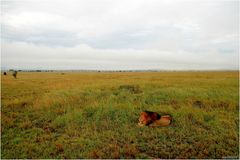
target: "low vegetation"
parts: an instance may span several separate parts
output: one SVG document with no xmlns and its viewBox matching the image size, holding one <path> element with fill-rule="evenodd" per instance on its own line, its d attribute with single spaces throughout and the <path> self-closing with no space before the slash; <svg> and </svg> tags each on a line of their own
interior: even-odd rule
<svg viewBox="0 0 240 160">
<path fill-rule="evenodd" d="M 135 72 L 129 73 L 125 72 L 117 73 L 101 72 L 91 73 L 29 73 L 19 72 L 17 80 L 11 76 L 1 76 L 1 158 L 239 158 L 239 113 L 238 72 Z M 154 111 L 163 114 L 172 114 L 173 122 L 171 126 L 154 128 L 137 126 L 139 114 L 144 110 Z"/>
</svg>

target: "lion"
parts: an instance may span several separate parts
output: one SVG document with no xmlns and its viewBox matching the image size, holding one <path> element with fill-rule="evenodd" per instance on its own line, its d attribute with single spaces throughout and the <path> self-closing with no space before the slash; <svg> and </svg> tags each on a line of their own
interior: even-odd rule
<svg viewBox="0 0 240 160">
<path fill-rule="evenodd" d="M 148 111 L 145 111 L 141 112 L 138 125 L 141 126 L 149 126 L 153 127 L 162 126 L 167 126 L 171 124 L 172 118 L 170 115 L 162 115 L 162 116 L 155 112 Z"/>
</svg>

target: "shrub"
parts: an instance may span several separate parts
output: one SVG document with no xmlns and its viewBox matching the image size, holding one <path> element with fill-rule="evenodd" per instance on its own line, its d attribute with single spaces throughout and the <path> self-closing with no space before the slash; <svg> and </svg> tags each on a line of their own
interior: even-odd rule
<svg viewBox="0 0 240 160">
<path fill-rule="evenodd" d="M 121 85 L 120 87 L 119 85 L 119 90 L 126 90 L 130 92 L 131 93 L 135 94 L 142 93 L 142 90 L 141 90 L 139 85 Z"/>
</svg>

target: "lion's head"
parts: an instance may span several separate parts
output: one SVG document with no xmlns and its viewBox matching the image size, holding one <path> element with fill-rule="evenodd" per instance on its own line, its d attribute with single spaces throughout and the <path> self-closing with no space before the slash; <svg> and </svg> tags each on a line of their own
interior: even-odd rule
<svg viewBox="0 0 240 160">
<path fill-rule="evenodd" d="M 145 111 L 143 113 L 142 111 L 139 118 L 139 122 L 138 125 L 141 126 L 148 125 L 159 119 L 161 116 L 155 112 Z"/>
</svg>

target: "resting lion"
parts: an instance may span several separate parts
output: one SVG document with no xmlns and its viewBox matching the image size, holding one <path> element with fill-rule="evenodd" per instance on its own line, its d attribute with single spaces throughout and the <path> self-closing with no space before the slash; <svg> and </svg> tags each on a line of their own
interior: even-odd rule
<svg viewBox="0 0 240 160">
<path fill-rule="evenodd" d="M 158 113 L 149 111 L 145 111 L 141 112 L 138 125 L 141 126 L 150 126 L 154 127 L 161 126 L 167 126 L 171 124 L 172 118 L 170 115 L 166 115 L 160 116 Z"/>
</svg>

